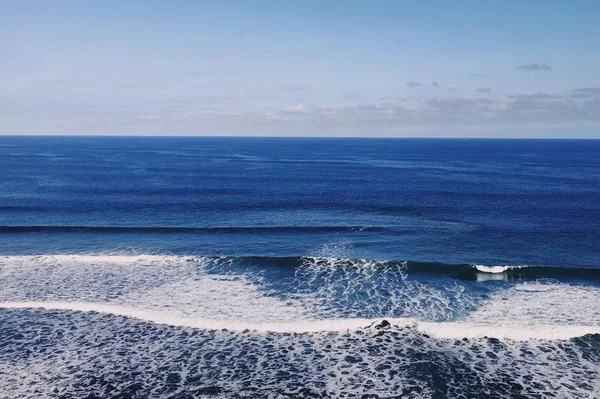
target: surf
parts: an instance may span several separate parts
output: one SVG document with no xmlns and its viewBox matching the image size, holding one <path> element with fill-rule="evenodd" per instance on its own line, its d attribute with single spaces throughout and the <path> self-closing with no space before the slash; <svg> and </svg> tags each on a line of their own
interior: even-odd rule
<svg viewBox="0 0 600 399">
<path fill-rule="evenodd" d="M 457 279 L 476 280 L 483 274 L 494 274 L 503 275 L 508 279 L 571 278 L 587 280 L 600 280 L 600 268 L 580 267 L 565 265 L 487 265 L 480 263 L 459 264 L 395 259 L 365 259 L 324 256 L 271 256 L 241 255 L 237 256 L 185 254 L 181 255 L 158 253 L 134 253 L 109 252 L 99 253 L 0 255 L 0 263 L 5 267 L 32 262 L 54 263 L 69 262 L 98 262 L 103 263 L 119 262 L 134 265 L 145 262 L 163 262 L 168 265 L 183 262 L 204 262 L 209 261 L 215 263 L 286 268 L 296 269 L 309 263 L 315 266 L 350 269 L 369 269 L 379 271 L 402 269 L 403 273 L 412 274 L 446 275 Z M 252 227 L 194 228 L 163 228 L 175 231 L 211 231 L 234 232 L 256 229 Z M 304 229 L 304 227 L 277 227 L 255 228 L 261 230 L 286 231 L 290 232 Z M 357 226 L 345 227 L 329 226 L 317 228 L 321 229 L 363 229 Z M 81 228 L 85 230 L 87 227 L 75 227 L 66 228 L 76 230 Z M 113 228 L 93 228 L 101 231 Z M 123 231 L 136 228 L 123 227 Z M 149 229 L 163 229 L 161 226 Z"/>
<path fill-rule="evenodd" d="M 492 338 L 507 339 L 520 341 L 529 340 L 564 340 L 591 334 L 600 334 L 600 326 L 570 325 L 559 325 L 551 324 L 520 327 L 514 324 L 496 325 L 480 325 L 464 322 L 443 322 L 439 323 L 425 322 L 409 318 L 398 318 L 299 320 L 290 322 L 251 323 L 172 316 L 172 313 L 108 304 L 77 302 L 0 302 L 0 309 L 29 309 L 100 313 L 121 316 L 158 324 L 206 330 L 224 330 L 240 332 L 273 333 L 307 333 L 348 332 L 366 329 L 382 329 L 390 326 L 394 328 L 412 328 L 437 339 Z"/>
<path fill-rule="evenodd" d="M 385 321 L 399 328 L 410 328 L 440 339 L 491 337 L 516 340 L 539 339 L 565 339 L 599 333 L 600 319 L 596 304 L 600 303 L 599 285 L 566 282 L 541 278 L 513 281 L 476 281 L 455 279 L 451 273 L 437 273 L 443 266 L 427 263 L 425 270 L 414 272 L 416 265 L 405 262 L 325 257 L 274 258 L 270 257 L 206 257 L 187 255 L 143 254 L 60 254 L 31 256 L 0 256 L 0 281 L 4 287 L 0 295 L 0 308 L 32 308 L 70 312 L 95 312 L 124 316 L 159 324 L 200 329 L 266 332 L 289 332 L 356 331 Z M 458 269 L 494 276 L 530 268 L 495 267 L 490 269 L 467 265 Z"/>
</svg>

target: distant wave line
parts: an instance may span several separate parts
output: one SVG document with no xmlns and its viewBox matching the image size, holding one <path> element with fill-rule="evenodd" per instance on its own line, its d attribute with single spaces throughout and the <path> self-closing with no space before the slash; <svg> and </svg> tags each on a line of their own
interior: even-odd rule
<svg viewBox="0 0 600 399">
<path fill-rule="evenodd" d="M 98 233 L 226 233 L 234 234 L 237 233 L 309 233 L 332 232 L 381 232 L 394 230 L 391 228 L 374 226 L 348 226 L 344 225 L 320 226 L 226 226 L 181 226 L 177 227 L 163 226 L 108 226 L 60 225 L 5 225 L 0 227 L 0 233 L 30 233 L 45 232 L 68 233 L 75 232 Z M 412 233 L 412 230 L 404 230 L 394 229 L 398 232 Z"/>
</svg>

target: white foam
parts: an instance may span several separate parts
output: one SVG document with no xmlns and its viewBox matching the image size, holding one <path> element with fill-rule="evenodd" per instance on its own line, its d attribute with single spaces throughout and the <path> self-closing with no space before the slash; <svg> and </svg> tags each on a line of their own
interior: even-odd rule
<svg viewBox="0 0 600 399">
<path fill-rule="evenodd" d="M 436 338 L 445 339 L 480 338 L 485 337 L 523 341 L 534 339 L 535 340 L 554 340 L 558 339 L 563 340 L 582 336 L 588 334 L 600 334 L 600 326 L 580 325 L 568 325 L 540 324 L 531 326 L 521 326 L 512 323 L 510 324 L 484 325 L 465 322 L 452 322 L 430 323 L 418 323 L 418 329 L 423 332 Z"/>
<path fill-rule="evenodd" d="M 444 286 L 432 284 L 425 284 L 410 278 L 405 272 L 406 264 L 381 260 L 333 258 L 329 257 L 306 258 L 304 264 L 296 270 L 296 278 L 302 295 L 303 305 L 312 307 L 321 317 L 336 318 L 342 317 L 353 318 L 377 315 L 383 317 L 412 317 L 420 319 L 435 320 L 450 319 L 472 304 L 472 299 L 462 283 L 451 280 L 445 281 Z"/>
<path fill-rule="evenodd" d="M 32 308 L 36 309 L 96 312 L 130 317 L 159 324 L 193 328 L 216 330 L 225 329 L 232 331 L 240 331 L 249 330 L 259 332 L 297 332 L 348 331 L 370 326 L 373 323 L 381 321 L 381 319 L 330 319 L 326 320 L 306 319 L 294 321 L 270 322 L 254 322 L 186 317 L 179 316 L 169 312 L 136 308 L 103 303 L 65 302 L 4 302 L 0 303 L 0 308 L 7 309 Z M 395 325 L 406 326 L 414 323 L 414 320 L 398 318 L 396 319 L 387 319 Z"/>
<path fill-rule="evenodd" d="M 4 302 L 0 304 L 1 309 L 12 309 L 31 308 L 35 309 L 96 312 L 129 317 L 158 324 L 200 329 L 215 330 L 243 331 L 293 333 L 334 332 L 353 331 L 374 326 L 385 320 L 397 327 L 412 327 L 435 338 L 444 339 L 456 339 L 490 337 L 502 339 L 523 340 L 537 339 L 542 340 L 567 339 L 588 334 L 600 334 L 600 326 L 578 325 L 540 325 L 520 327 L 513 324 L 489 325 L 460 322 L 423 322 L 410 318 L 367 319 L 363 318 L 347 319 L 306 319 L 294 321 L 272 322 L 252 322 L 184 317 L 167 312 L 99 303 L 69 302 Z"/>
<path fill-rule="evenodd" d="M 567 326 L 568 327 L 581 325 L 594 326 L 600 326 L 600 287 L 567 284 L 551 281 L 545 282 L 535 281 L 531 282 L 520 283 L 505 290 L 496 293 L 466 318 L 466 322 L 482 325 L 505 325 L 515 329 L 524 328 L 534 328 L 540 325 Z"/>
<path fill-rule="evenodd" d="M 274 292 L 260 274 L 247 270 L 232 270 L 225 268 L 218 273 L 210 269 L 210 259 L 184 256 L 152 255 L 46 255 L 42 256 L 0 256 L 0 308 L 37 308 L 108 313 L 131 317 L 156 323 L 195 328 L 287 332 L 345 331 L 363 328 L 384 319 L 400 327 L 411 326 L 434 337 L 454 339 L 486 336 L 519 340 L 534 339 L 565 339 L 592 333 L 600 333 L 600 288 L 552 282 L 535 282 L 516 284 L 494 294 L 484 302 L 475 302 L 461 283 L 444 281 L 442 287 L 410 280 L 404 273 L 403 265 L 367 260 L 352 261 L 336 258 L 309 258 L 293 277 L 295 288 L 289 292 Z M 489 276 L 501 275 L 499 269 L 492 268 Z"/>
<path fill-rule="evenodd" d="M 0 262 L 7 266 L 10 264 L 16 266 L 20 264 L 25 264 L 33 262 L 37 262 L 57 264 L 72 263 L 85 264 L 94 263 L 92 264 L 101 263 L 120 264 L 133 265 L 141 263 L 171 262 L 174 261 L 189 261 L 203 258 L 188 256 L 179 256 L 150 254 L 132 255 L 114 254 L 108 253 L 106 254 L 65 254 L 43 255 L 4 255 L 0 256 Z"/>
<path fill-rule="evenodd" d="M 511 269 L 515 269 L 525 267 L 523 266 L 506 266 L 508 265 L 502 266 L 497 265 L 495 266 L 488 266 L 477 264 L 473 266 L 479 271 L 484 273 L 499 274 Z"/>
<path fill-rule="evenodd" d="M 136 291 L 121 297 L 114 301 L 126 307 L 160 311 L 167 311 L 171 314 L 183 317 L 199 317 L 204 319 L 221 320 L 232 323 L 241 320 L 245 323 L 262 323 L 291 321 L 309 317 L 307 312 L 296 301 L 290 300 L 285 301 L 273 296 L 269 296 L 260 290 L 258 285 L 244 276 L 220 275 L 202 275 L 191 278 L 169 282 L 148 290 Z"/>
</svg>

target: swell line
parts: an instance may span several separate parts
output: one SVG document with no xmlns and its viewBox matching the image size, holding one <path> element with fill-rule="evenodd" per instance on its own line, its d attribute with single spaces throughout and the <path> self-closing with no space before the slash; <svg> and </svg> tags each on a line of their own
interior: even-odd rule
<svg viewBox="0 0 600 399">
<path fill-rule="evenodd" d="M 46 232 L 57 233 L 70 233 L 74 232 L 97 233 L 222 233 L 226 234 L 245 233 L 305 233 L 350 232 L 381 232 L 388 231 L 391 229 L 385 227 L 365 226 L 347 226 L 343 225 L 339 226 L 206 226 L 194 227 L 182 226 L 178 227 L 156 226 L 94 226 L 72 225 L 61 226 L 57 225 L 5 225 L 0 227 L 0 233 L 42 233 Z"/>
</svg>

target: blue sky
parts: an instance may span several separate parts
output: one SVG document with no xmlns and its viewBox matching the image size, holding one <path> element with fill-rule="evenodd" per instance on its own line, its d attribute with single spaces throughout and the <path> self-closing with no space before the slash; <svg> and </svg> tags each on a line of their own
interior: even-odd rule
<svg viewBox="0 0 600 399">
<path fill-rule="evenodd" d="M 207 135 L 352 136 L 600 137 L 600 4 L 597 0 L 545 1 L 271 1 L 23 1 L 0 1 L 0 134 Z"/>
</svg>

